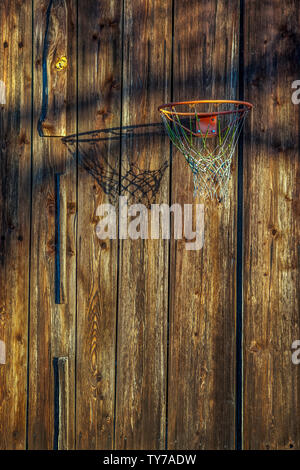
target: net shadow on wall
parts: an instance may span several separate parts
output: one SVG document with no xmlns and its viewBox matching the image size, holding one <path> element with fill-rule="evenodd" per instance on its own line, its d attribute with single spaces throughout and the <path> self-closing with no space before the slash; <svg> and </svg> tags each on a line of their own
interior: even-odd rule
<svg viewBox="0 0 300 470">
<path fill-rule="evenodd" d="M 128 157 L 123 155 L 121 166 L 119 162 L 120 146 L 125 139 L 133 144 L 135 139 L 145 139 L 145 143 L 159 136 L 166 136 L 162 123 L 155 123 L 142 125 L 118 127 L 105 129 L 101 129 L 79 134 L 74 134 L 63 138 L 62 141 L 67 147 L 73 158 L 76 158 L 76 147 L 78 141 L 78 162 L 81 168 L 87 171 L 96 181 L 103 191 L 108 197 L 110 203 L 116 204 L 120 195 L 126 196 L 130 203 L 141 203 L 148 207 L 155 202 L 163 176 L 168 166 L 168 161 L 165 161 L 160 167 L 148 169 L 142 168 L 138 165 L 137 161 L 131 161 Z"/>
</svg>

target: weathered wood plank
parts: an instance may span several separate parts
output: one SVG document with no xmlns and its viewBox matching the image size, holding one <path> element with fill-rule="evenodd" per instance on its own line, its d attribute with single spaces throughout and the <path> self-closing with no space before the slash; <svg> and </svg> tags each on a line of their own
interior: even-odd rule
<svg viewBox="0 0 300 470">
<path fill-rule="evenodd" d="M 31 275 L 30 322 L 29 392 L 28 427 L 28 444 L 30 449 L 52 449 L 54 444 L 54 380 L 53 357 L 68 357 L 69 367 L 69 413 L 69 436 L 68 449 L 74 448 L 75 436 L 74 424 L 75 388 L 75 324 L 76 302 L 76 226 L 75 222 L 76 200 L 76 158 L 70 155 L 60 138 L 40 137 L 38 130 L 38 121 L 43 100 L 43 55 L 49 0 L 34 0 L 34 49 L 33 53 L 34 75 L 33 157 L 33 193 L 32 218 Z M 68 302 L 62 305 L 56 304 L 57 296 L 57 288 L 60 284 L 57 274 L 55 261 L 59 245 L 57 241 L 56 211 L 58 195 L 55 190 L 57 175 L 64 174 L 67 208 L 67 250 L 66 269 L 68 273 L 65 289 L 68 293 Z M 66 0 L 68 23 L 68 91 L 67 98 L 69 110 L 67 114 L 67 130 L 73 131 L 76 120 L 76 1 Z"/>
<path fill-rule="evenodd" d="M 204 247 L 199 251 L 186 251 L 185 240 L 174 241 L 171 246 L 170 327 L 170 338 L 168 396 L 168 447 L 172 449 L 229 449 L 234 447 L 235 423 L 235 268 L 236 246 L 235 226 L 236 218 L 236 178 L 235 161 L 227 201 L 205 201 L 205 224 Z M 174 92 L 174 101 L 192 99 L 236 99 L 238 86 L 239 18 L 239 1 L 208 1 L 175 1 L 174 22 L 174 66 L 173 70 Z M 192 174 L 181 154 L 174 150 L 172 177 L 172 201 L 180 204 L 204 201 L 193 200 Z"/>
<path fill-rule="evenodd" d="M 116 418 L 116 449 L 161 449 L 165 447 L 166 420 L 166 381 L 168 290 L 168 240 L 133 240 L 127 239 L 121 241 L 120 252 L 120 278 L 118 324 L 117 389 Z M 167 138 L 155 124 L 160 123 L 160 118 L 157 107 L 170 98 L 171 74 L 172 1 L 158 0 L 145 2 L 139 0 L 134 2 L 125 1 L 124 32 L 124 70 L 123 93 L 123 126 L 137 126 L 136 131 L 123 142 L 121 190 L 123 195 L 127 197 L 129 205 L 135 203 L 167 203 L 169 199 L 169 185 L 168 170 L 164 175 L 165 164 L 169 158 L 169 143 Z M 159 174 L 160 185 L 148 193 L 148 182 Z M 140 126 L 150 124 L 149 129 Z"/>
<path fill-rule="evenodd" d="M 2 340 L 0 340 L 0 364 L 6 364 L 6 346 L 4 341 Z"/>
<path fill-rule="evenodd" d="M 6 103 L 6 87 L 5 83 L 1 80 L 0 81 L 0 105 L 5 105 Z"/>
<path fill-rule="evenodd" d="M 283 4 L 279 0 L 260 2 L 246 0 L 245 5 L 245 96 L 256 106 L 251 121 L 246 129 L 245 141 L 244 196 L 245 205 L 244 214 L 244 448 L 249 449 L 300 449 L 300 443 L 300 391 L 300 367 L 293 364 L 291 358 L 293 341 L 300 338 L 299 317 L 299 118 L 299 106 L 292 104 L 292 82 L 300 77 L 300 58 L 299 51 L 300 29 L 300 16 L 299 3 L 295 0 L 289 0 Z"/>
<path fill-rule="evenodd" d="M 41 112 L 38 124 L 38 129 L 41 136 L 66 136 L 67 119 L 68 63 L 67 50 L 68 52 L 68 12 L 66 0 L 49 0 L 45 21 L 46 21 L 44 42 L 43 47 L 43 98 Z M 75 131 L 75 128 L 68 131 Z"/>
<path fill-rule="evenodd" d="M 117 240 L 100 240 L 96 234 L 96 226 L 99 221 L 96 208 L 101 204 L 113 202 L 118 195 L 120 146 L 119 135 L 121 104 L 121 65 L 122 9 L 119 1 L 104 0 L 78 0 L 79 24 L 78 129 L 79 170 L 78 177 L 78 308 L 77 339 L 77 449 L 111 449 L 113 445 L 115 378 L 116 309 L 117 299 Z"/>
<path fill-rule="evenodd" d="M 59 270 L 57 273 L 57 277 L 59 277 L 59 284 L 57 287 L 60 292 L 57 292 L 60 304 L 67 303 L 67 246 L 68 224 L 68 212 L 67 197 L 68 193 L 67 189 L 68 181 L 68 175 L 63 174 L 59 176 L 59 185 L 58 192 L 56 196 L 59 200 L 59 208 L 58 221 L 57 234 L 58 256 L 57 262 L 59 265 Z M 76 293 L 72 292 L 69 294 L 73 295 Z"/>
<path fill-rule="evenodd" d="M 0 380 L 0 449 L 24 449 L 26 438 L 26 405 L 27 371 L 28 300 L 30 215 L 31 115 L 31 56 L 32 52 L 31 41 L 31 3 L 5 0 L 0 3 L 0 79 L 2 83 L 2 92 L 0 112 L 0 284 L 0 337 L 1 343 Z"/>
<path fill-rule="evenodd" d="M 68 450 L 69 446 L 69 394 L 70 396 L 69 382 L 68 357 L 59 357 L 58 360 L 58 376 L 59 398 L 58 402 L 59 410 L 58 449 L 59 450 Z"/>
</svg>

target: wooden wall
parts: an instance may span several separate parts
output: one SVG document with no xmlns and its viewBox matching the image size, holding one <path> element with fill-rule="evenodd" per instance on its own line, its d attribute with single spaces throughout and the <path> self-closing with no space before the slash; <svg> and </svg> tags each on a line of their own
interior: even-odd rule
<svg viewBox="0 0 300 470">
<path fill-rule="evenodd" d="M 300 449 L 300 367 L 291 362 L 292 342 L 300 338 L 299 305 L 299 106 L 292 104 L 292 82 L 300 78 L 300 14 L 297 0 L 122 0 L 3 0 L 0 4 L 0 80 L 7 86 L 0 110 L 0 336 L 2 351 L 0 369 L 0 449 Z M 157 107 L 164 102 L 182 99 L 219 98 L 236 99 L 240 97 L 252 102 L 255 108 L 246 125 L 244 137 L 234 159 L 227 201 L 205 201 L 205 240 L 202 250 L 186 251 L 185 240 L 99 239 L 96 235 L 97 207 L 105 202 L 117 205 L 119 193 L 128 197 L 130 203 L 200 203 L 193 196 L 192 176 L 180 153 L 172 149 L 162 129 Z"/>
</svg>

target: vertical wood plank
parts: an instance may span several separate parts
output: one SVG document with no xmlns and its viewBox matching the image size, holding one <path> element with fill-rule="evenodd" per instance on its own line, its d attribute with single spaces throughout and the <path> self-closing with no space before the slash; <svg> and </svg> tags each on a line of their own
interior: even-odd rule
<svg viewBox="0 0 300 470">
<path fill-rule="evenodd" d="M 68 234 L 68 206 L 67 202 L 68 190 L 68 174 L 63 174 L 59 176 L 59 188 L 56 197 L 59 198 L 59 214 L 57 214 L 58 220 L 57 234 L 58 256 L 59 271 L 56 274 L 59 279 L 59 284 L 57 287 L 58 291 L 59 303 L 63 304 L 67 302 L 67 262 L 68 252 L 67 254 L 68 244 L 67 236 Z M 69 295 L 75 295 L 75 292 L 71 291 Z"/>
<path fill-rule="evenodd" d="M 245 96 L 256 106 L 251 121 L 247 126 L 245 136 L 244 207 L 244 448 L 249 449 L 300 449 L 300 443 L 300 391 L 300 369 L 291 361 L 292 343 L 300 338 L 299 319 L 299 167 L 299 106 L 292 104 L 292 82 L 300 77 L 299 41 L 300 37 L 300 13 L 298 1 L 290 0 L 283 4 L 279 0 L 260 2 L 246 0 L 245 5 Z"/>
<path fill-rule="evenodd" d="M 68 449 L 74 448 L 75 440 L 74 428 L 75 420 L 74 412 L 75 400 L 75 324 L 76 302 L 76 227 L 75 219 L 76 203 L 76 159 L 71 156 L 60 138 L 40 137 L 38 130 L 38 122 L 43 103 L 43 69 L 45 57 L 43 56 L 49 0 L 34 0 L 34 49 L 33 54 L 34 82 L 33 151 L 33 195 L 32 218 L 31 273 L 29 386 L 28 433 L 28 444 L 30 449 L 52 449 L 54 444 L 54 380 L 53 357 L 68 357 L 69 369 L 69 424 L 68 422 L 69 438 Z M 68 273 L 66 289 L 69 294 L 67 303 L 60 305 L 56 303 L 56 280 L 55 263 L 57 247 L 56 207 L 57 195 L 55 189 L 56 176 L 64 173 L 67 208 L 67 219 L 65 230 L 67 231 L 66 268 Z M 67 122 L 67 129 L 74 130 L 76 121 L 76 0 L 66 0 L 68 23 L 67 33 L 68 55 L 67 81 L 68 85 L 67 101 L 68 105 Z"/>
<path fill-rule="evenodd" d="M 69 392 L 70 394 L 69 385 L 69 376 L 68 357 L 59 357 L 58 360 L 58 376 L 59 398 L 58 402 L 59 410 L 59 422 L 58 445 L 58 450 L 68 450 L 69 446 Z"/>
<path fill-rule="evenodd" d="M 172 449 L 230 449 L 234 447 L 235 424 L 235 274 L 236 240 L 235 230 L 236 216 L 236 159 L 234 158 L 231 180 L 227 200 L 220 203 L 216 201 L 204 201 L 205 223 L 204 246 L 200 251 L 186 251 L 185 240 L 174 241 L 171 246 L 170 338 L 168 396 L 168 447 Z M 173 71 L 174 101 L 193 99 L 236 99 L 238 86 L 239 22 L 239 2 L 234 0 L 228 1 L 175 1 L 174 22 L 174 66 Z M 180 204 L 198 202 L 193 199 L 192 173 L 180 153 L 174 150 L 172 178 L 172 201 Z"/>
<path fill-rule="evenodd" d="M 68 12 L 66 0 L 50 0 L 48 3 L 43 50 L 43 99 L 40 117 L 38 123 L 38 128 L 40 136 L 65 136 L 67 123 L 67 99 L 68 85 L 67 81 L 68 75 Z"/>
<path fill-rule="evenodd" d="M 120 146 L 119 133 L 121 105 L 120 96 L 121 91 L 122 23 L 122 4 L 118 1 L 104 0 L 79 0 L 78 7 L 79 34 L 78 115 L 78 154 L 79 162 L 78 187 L 78 261 L 77 384 L 77 449 L 111 449 L 113 444 L 115 377 L 116 308 L 117 300 L 117 240 L 100 240 L 96 234 L 96 226 L 99 221 L 96 208 L 101 204 L 113 202 L 118 195 Z"/>
<path fill-rule="evenodd" d="M 4 341 L 2 340 L 0 340 L 0 364 L 6 364 L 6 345 Z"/>
<path fill-rule="evenodd" d="M 0 81 L 0 105 L 2 105 L 6 104 L 6 87 L 5 83 L 1 80 Z"/>
<path fill-rule="evenodd" d="M 118 331 L 116 426 L 116 449 L 161 449 L 165 448 L 166 416 L 166 370 L 167 348 L 168 280 L 168 242 L 164 240 L 135 240 L 125 239 L 120 242 L 120 265 Z M 151 177 L 151 172 L 161 172 L 169 156 L 169 141 L 155 125 L 161 122 L 157 107 L 170 98 L 171 73 L 172 2 L 163 0 L 130 2 L 125 0 L 124 35 L 123 126 L 137 126 L 135 133 L 123 141 L 121 190 L 130 205 L 134 203 L 166 203 L 169 199 L 169 183 L 168 172 L 162 177 L 158 189 L 147 195 L 147 175 Z M 141 126 L 151 124 L 149 132 Z"/>
<path fill-rule="evenodd" d="M 28 303 L 30 215 L 31 171 L 31 59 L 32 55 L 31 38 L 31 2 L 6 1 L 0 3 L 0 77 L 2 92 L 0 111 L 0 284 L 0 339 L 1 343 L 0 378 L 0 449 L 24 449 L 26 441 L 26 418 Z"/>
</svg>

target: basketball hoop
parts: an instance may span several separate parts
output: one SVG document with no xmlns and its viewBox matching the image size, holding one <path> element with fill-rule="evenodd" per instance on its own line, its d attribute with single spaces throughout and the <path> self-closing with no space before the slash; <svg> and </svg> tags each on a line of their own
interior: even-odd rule
<svg viewBox="0 0 300 470">
<path fill-rule="evenodd" d="M 175 102 L 162 105 L 158 108 L 168 134 L 172 142 L 183 154 L 192 170 L 194 183 L 194 193 L 204 197 L 216 198 L 220 199 L 226 197 L 232 159 L 246 116 L 253 106 L 249 102 L 229 100 L 200 100 L 198 101 Z"/>
</svg>

